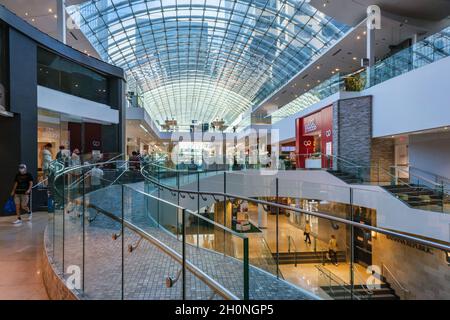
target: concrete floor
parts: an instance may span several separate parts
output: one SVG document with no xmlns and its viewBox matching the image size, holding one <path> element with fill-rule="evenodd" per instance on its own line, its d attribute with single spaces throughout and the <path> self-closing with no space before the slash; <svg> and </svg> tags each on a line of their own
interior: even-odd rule
<svg viewBox="0 0 450 320">
<path fill-rule="evenodd" d="M 10 224 L 16 217 L 0 217 L 0 300 L 48 300 L 48 296 L 42 280 L 41 264 L 44 230 L 47 223 L 47 213 L 34 213 L 32 221 L 27 221 L 26 217 L 21 225 L 16 225 Z"/>
</svg>

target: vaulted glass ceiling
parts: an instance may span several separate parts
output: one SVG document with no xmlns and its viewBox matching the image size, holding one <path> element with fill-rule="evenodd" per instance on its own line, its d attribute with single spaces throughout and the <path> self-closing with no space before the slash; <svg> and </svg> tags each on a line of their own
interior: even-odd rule
<svg viewBox="0 0 450 320">
<path fill-rule="evenodd" d="M 303 0 L 124 0 L 91 0 L 69 8 L 70 13 L 83 32 L 104 60 L 125 69 L 130 87 L 137 86 L 144 95 L 145 107 L 153 119 L 162 124 L 167 119 L 176 119 L 179 125 L 190 125 L 194 119 L 199 123 L 209 123 L 216 119 L 224 119 L 228 126 L 242 113 L 259 104 L 278 89 L 344 34 L 348 28 L 321 13 Z"/>
</svg>

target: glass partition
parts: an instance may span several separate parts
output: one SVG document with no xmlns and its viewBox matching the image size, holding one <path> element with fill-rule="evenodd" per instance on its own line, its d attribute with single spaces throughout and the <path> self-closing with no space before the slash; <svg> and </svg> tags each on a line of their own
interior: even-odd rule
<svg viewBox="0 0 450 320">
<path fill-rule="evenodd" d="M 117 183 L 107 183 L 92 189 L 87 175 L 96 165 L 71 168 L 59 172 L 51 187 L 55 195 L 55 210 L 49 221 L 48 241 L 53 263 L 63 279 L 72 281 L 74 272 L 80 271 L 79 284 L 75 292 L 88 299 L 303 299 L 418 299 L 424 297 L 406 271 L 418 263 L 428 266 L 443 266 L 448 263 L 445 257 L 448 246 L 395 232 L 395 220 L 391 213 L 396 212 L 396 219 L 404 219 L 402 231 L 413 234 L 418 226 L 408 222 L 408 213 L 401 202 L 392 200 L 390 193 L 380 191 L 379 186 L 336 186 L 283 177 L 262 175 L 251 183 L 243 179 L 243 172 L 227 173 L 213 179 L 220 182 L 226 193 L 213 191 L 205 181 L 211 177 L 196 180 L 204 189 L 178 187 L 179 172 L 159 170 L 159 179 L 138 177 L 131 166 L 125 166 L 121 160 L 109 164 L 108 179 Z M 427 274 L 414 273 L 415 277 L 428 277 L 433 285 L 441 282 L 446 273 L 423 271 Z M 241 185 L 255 193 L 247 196 L 238 196 L 244 193 Z M 440 229 L 430 220 L 427 228 Z M 397 255 L 403 256 L 403 263 L 399 264 Z"/>
<path fill-rule="evenodd" d="M 53 53 L 42 48 L 38 48 L 38 85 L 39 85 L 96 102 L 105 104 L 109 104 L 109 93 L 108 78 L 94 71 L 69 60 L 61 57 Z"/>
</svg>

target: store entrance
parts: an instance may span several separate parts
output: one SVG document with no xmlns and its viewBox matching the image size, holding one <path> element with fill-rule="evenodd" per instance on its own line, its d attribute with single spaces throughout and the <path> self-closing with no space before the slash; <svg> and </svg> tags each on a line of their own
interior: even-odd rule
<svg viewBox="0 0 450 320">
<path fill-rule="evenodd" d="M 102 124 L 83 122 L 79 119 L 74 118 L 69 116 L 41 109 L 38 112 L 38 177 L 39 181 L 44 180 L 47 176 L 49 163 L 57 158 L 60 147 L 64 147 L 64 156 L 68 159 L 77 148 L 80 153 L 80 160 L 82 164 L 85 161 L 90 161 L 90 154 L 94 151 L 102 152 Z"/>
<path fill-rule="evenodd" d="M 296 121 L 296 150 L 298 154 L 297 157 L 297 167 L 301 168 L 312 169 L 331 168 L 332 154 L 333 133 L 332 129 L 333 121 L 333 116 L 332 107 L 326 107 L 326 108 L 302 118 L 298 118 Z"/>
</svg>

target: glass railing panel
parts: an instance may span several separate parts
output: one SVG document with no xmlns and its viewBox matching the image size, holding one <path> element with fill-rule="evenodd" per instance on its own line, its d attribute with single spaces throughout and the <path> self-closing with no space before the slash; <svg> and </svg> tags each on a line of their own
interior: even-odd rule
<svg viewBox="0 0 450 320">
<path fill-rule="evenodd" d="M 124 295 L 124 300 L 179 300 L 183 299 L 183 288 L 182 267 L 181 263 L 163 251 L 153 243 L 130 229 L 125 228 L 124 236 L 125 248 L 123 265 Z"/>
<path fill-rule="evenodd" d="M 63 260 L 64 243 L 63 245 L 64 226 L 65 197 L 64 197 L 66 186 L 66 180 L 64 175 L 56 177 L 54 181 L 51 185 L 51 193 L 54 200 L 54 208 L 55 206 L 53 217 L 53 235 L 51 240 L 53 244 L 53 250 L 52 254 L 53 262 L 58 273 L 63 275 L 63 268 L 62 270 Z"/>
<path fill-rule="evenodd" d="M 172 207 L 170 211 L 154 198 L 146 196 L 143 192 L 124 185 L 123 190 L 123 197 L 124 209 L 123 216 L 126 222 L 134 227 L 124 225 L 124 262 L 123 266 L 124 278 L 124 299 L 140 300 L 157 299 L 170 299 L 175 300 L 182 299 L 183 281 L 181 274 L 181 263 L 172 256 L 163 251 L 163 247 L 157 245 L 155 241 L 160 241 L 168 248 L 179 252 L 181 246 L 176 241 L 176 210 Z M 169 236 L 173 233 L 174 237 Z"/>
<path fill-rule="evenodd" d="M 366 88 L 370 87 L 410 71 L 432 63 L 449 56 L 450 52 L 450 42 L 448 36 L 448 32 L 449 28 L 446 29 L 422 40 L 413 45 L 409 48 L 403 50 L 389 57 L 378 62 L 366 72 L 364 72 L 365 76 L 368 77 L 366 84 Z"/>
<path fill-rule="evenodd" d="M 120 221 L 122 214 L 122 196 L 121 187 L 117 185 L 111 186 L 107 185 L 102 187 L 97 186 L 94 190 L 85 195 L 84 244 L 84 294 L 87 299 L 96 299 L 117 300 L 122 299 L 122 242 L 123 238 L 122 231 L 122 225 Z M 114 177 L 110 171 L 112 178 L 120 175 L 119 171 Z"/>
<path fill-rule="evenodd" d="M 299 267 L 294 267 L 282 264 L 280 268 L 287 279 L 293 279 L 298 278 L 296 285 L 312 292 L 325 299 L 350 299 L 355 298 L 352 292 L 352 288 L 353 280 L 351 274 L 352 263 L 351 246 L 351 240 L 352 234 L 350 228 L 344 224 L 332 220 L 316 217 L 312 215 L 304 214 L 303 223 L 311 226 L 309 237 L 306 236 L 306 227 L 303 233 L 303 238 L 298 242 L 299 246 L 304 248 L 301 255 L 302 257 Z M 299 275 L 299 272 L 304 272 L 306 276 L 302 279 Z"/>
<path fill-rule="evenodd" d="M 68 279 L 71 273 L 75 270 L 80 271 L 81 282 L 85 281 L 82 279 L 83 271 L 83 246 L 84 236 L 85 192 L 85 175 L 86 169 L 78 168 L 69 171 L 65 176 L 67 183 L 64 188 L 65 204 L 65 210 L 63 219 L 64 223 L 64 235 L 63 237 L 64 245 L 63 266 L 65 279 Z"/>
<path fill-rule="evenodd" d="M 185 231 L 186 235 L 186 259 L 202 270 L 207 276 L 233 294 L 241 299 L 245 297 L 244 291 L 245 287 L 244 271 L 245 263 L 248 263 L 247 254 L 245 250 L 243 236 L 237 234 L 217 223 L 193 212 L 186 211 L 185 222 L 186 227 Z M 216 203 L 214 207 L 215 220 L 223 221 L 223 203 Z M 227 202 L 227 211 L 229 211 L 231 204 Z"/>
<path fill-rule="evenodd" d="M 391 184 L 385 187 L 392 194 L 402 200 L 410 206 L 417 209 L 429 210 L 437 212 L 450 212 L 448 186 L 446 182 L 426 174 L 409 169 L 408 167 L 395 166 L 390 168 L 391 176 Z"/>
<path fill-rule="evenodd" d="M 276 243 L 277 233 L 273 228 L 276 224 L 272 221 L 274 217 L 274 211 L 267 205 L 263 205 L 250 201 L 236 199 L 232 201 L 232 230 L 238 233 L 244 234 L 248 237 L 249 249 L 249 260 L 251 265 L 268 272 L 274 276 L 278 275 L 276 255 L 277 249 Z"/>
</svg>

